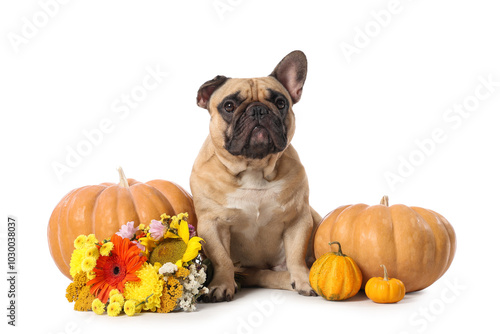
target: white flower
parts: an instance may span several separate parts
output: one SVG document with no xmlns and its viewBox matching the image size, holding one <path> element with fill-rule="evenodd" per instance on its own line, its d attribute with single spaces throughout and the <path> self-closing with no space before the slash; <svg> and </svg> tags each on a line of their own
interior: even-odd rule
<svg viewBox="0 0 500 334">
<path fill-rule="evenodd" d="M 191 264 L 189 267 L 190 273 L 193 275 L 195 275 L 197 272 L 196 264 Z"/>
<path fill-rule="evenodd" d="M 188 294 L 187 296 L 183 296 L 178 302 L 179 302 L 179 306 L 185 311 L 192 312 L 190 311 L 195 311 L 196 309 L 195 303 L 193 302 L 193 298 L 192 296 Z"/>
<path fill-rule="evenodd" d="M 194 295 L 196 295 L 198 292 L 199 285 L 195 282 L 191 282 L 185 286 L 185 289 Z"/>
<path fill-rule="evenodd" d="M 203 268 L 199 271 L 199 272 L 196 278 L 196 280 L 199 284 L 203 284 L 206 280 L 206 274 Z"/>
<path fill-rule="evenodd" d="M 163 266 L 159 268 L 159 274 L 163 275 L 168 274 L 173 274 L 176 272 L 178 268 L 175 264 L 171 262 L 168 262 L 163 265 Z"/>
<path fill-rule="evenodd" d="M 185 278 L 179 280 L 183 287 L 183 292 L 182 297 L 177 300 L 177 304 L 182 310 L 190 312 L 196 310 L 196 300 L 200 295 L 209 293 L 209 289 L 205 287 L 202 287 L 206 279 L 206 275 L 204 266 L 198 269 L 196 264 L 193 264 L 188 267 L 190 274 Z M 162 273 L 162 267 L 159 272 Z"/>
<path fill-rule="evenodd" d="M 178 305 L 184 310 L 186 311 L 188 310 L 191 303 L 191 298 L 188 296 L 183 295 L 178 301 Z"/>
</svg>

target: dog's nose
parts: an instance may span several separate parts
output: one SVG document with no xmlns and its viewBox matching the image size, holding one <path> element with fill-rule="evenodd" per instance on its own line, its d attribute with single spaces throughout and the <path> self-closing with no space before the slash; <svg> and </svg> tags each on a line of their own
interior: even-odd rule
<svg viewBox="0 0 500 334">
<path fill-rule="evenodd" d="M 261 104 L 254 104 L 256 105 L 251 105 L 247 110 L 248 114 L 253 117 L 259 119 L 263 118 L 263 117 L 269 113 L 268 109 L 263 105 Z"/>
</svg>

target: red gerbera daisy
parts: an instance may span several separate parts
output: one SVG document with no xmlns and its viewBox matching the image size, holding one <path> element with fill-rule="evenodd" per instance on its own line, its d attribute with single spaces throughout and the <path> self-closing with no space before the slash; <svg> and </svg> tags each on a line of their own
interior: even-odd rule
<svg viewBox="0 0 500 334">
<path fill-rule="evenodd" d="M 117 289 L 122 293 L 126 282 L 131 281 L 138 281 L 140 280 L 135 273 L 148 258 L 140 255 L 141 250 L 127 238 L 123 238 L 115 234 L 110 238 L 114 246 L 109 256 L 101 256 L 97 259 L 94 271 L 96 275 L 94 279 L 90 280 L 86 285 L 91 285 L 90 292 L 99 298 L 104 304 L 108 301 L 110 290 Z"/>
</svg>

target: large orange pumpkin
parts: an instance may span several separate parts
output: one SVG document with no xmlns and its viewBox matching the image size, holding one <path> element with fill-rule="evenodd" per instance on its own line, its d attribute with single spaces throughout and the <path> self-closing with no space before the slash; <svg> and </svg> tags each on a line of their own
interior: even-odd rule
<svg viewBox="0 0 500 334">
<path fill-rule="evenodd" d="M 378 275 L 380 268 L 380 263 L 384 263 L 391 274 L 403 282 L 408 292 L 424 289 L 433 283 L 445 273 L 451 264 L 454 257 L 456 246 L 456 238 L 454 230 L 450 223 L 441 215 L 433 211 L 417 207 L 410 207 L 400 204 L 389 206 L 386 195 L 379 205 L 370 206 L 363 204 L 341 206 L 327 215 L 323 220 L 317 230 L 314 239 L 314 251 L 317 258 L 330 251 L 327 243 L 331 240 L 336 240 L 340 242 L 344 250 L 359 266 L 363 275 L 363 289 L 368 279 Z"/>
<path fill-rule="evenodd" d="M 62 273 L 71 279 L 69 272 L 71 255 L 74 249 L 73 242 L 78 235 L 94 234 L 100 240 L 109 237 L 118 231 L 122 225 L 134 220 L 135 226 L 144 223 L 147 227 L 152 219 L 159 219 L 162 212 L 171 215 L 185 212 L 189 214 L 189 223 L 196 227 L 197 222 L 191 195 L 175 183 L 162 180 L 154 180 L 144 183 L 131 179 L 126 179 L 123 170 L 119 167 L 120 180 L 119 184 L 105 183 L 98 185 L 85 186 L 71 191 L 60 201 L 52 213 L 48 226 L 48 241 L 51 254 L 56 264 Z"/>
</svg>

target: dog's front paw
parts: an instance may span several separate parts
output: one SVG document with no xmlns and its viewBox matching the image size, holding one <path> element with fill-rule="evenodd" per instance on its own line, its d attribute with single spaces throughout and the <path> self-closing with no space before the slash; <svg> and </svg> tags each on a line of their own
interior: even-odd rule
<svg viewBox="0 0 500 334">
<path fill-rule="evenodd" d="M 294 290 L 297 291 L 300 295 L 307 296 L 318 296 L 316 292 L 311 288 L 310 284 L 306 281 L 307 282 L 301 281 L 292 281 L 291 285 Z"/>
<path fill-rule="evenodd" d="M 222 281 L 218 282 L 214 280 L 210 283 L 209 287 L 209 292 L 204 296 L 203 301 L 206 302 L 212 302 L 231 301 L 234 297 L 236 290 L 237 286 L 234 280 Z"/>
</svg>

